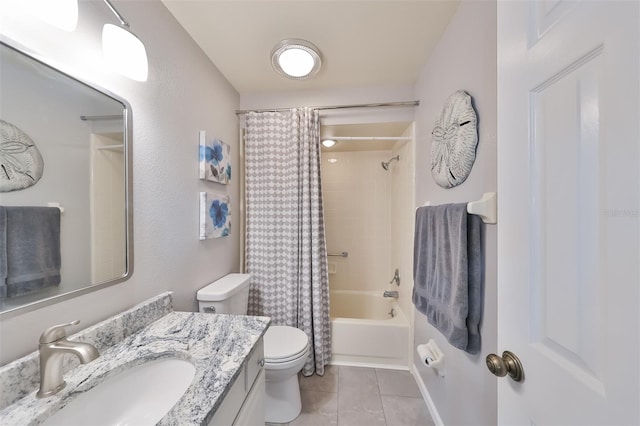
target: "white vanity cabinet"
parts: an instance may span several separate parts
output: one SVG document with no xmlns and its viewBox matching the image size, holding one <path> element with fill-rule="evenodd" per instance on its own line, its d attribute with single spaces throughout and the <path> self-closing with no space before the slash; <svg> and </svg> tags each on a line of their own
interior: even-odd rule
<svg viewBox="0 0 640 426">
<path fill-rule="evenodd" d="M 256 349 L 223 399 L 208 426 L 247 426 L 264 425 L 265 421 L 264 407 L 265 391 L 264 352 L 264 345 L 262 337 L 257 344 Z"/>
</svg>

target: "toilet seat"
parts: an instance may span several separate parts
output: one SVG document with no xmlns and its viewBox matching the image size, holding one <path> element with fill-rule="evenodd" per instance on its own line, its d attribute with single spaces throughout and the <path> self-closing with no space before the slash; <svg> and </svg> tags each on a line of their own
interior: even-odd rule
<svg viewBox="0 0 640 426">
<path fill-rule="evenodd" d="M 267 330 L 264 336 L 264 358 L 266 364 L 279 364 L 289 362 L 306 355 L 308 350 L 309 342 L 308 336 L 301 330 L 294 327 L 286 326 L 270 326 Z"/>
</svg>

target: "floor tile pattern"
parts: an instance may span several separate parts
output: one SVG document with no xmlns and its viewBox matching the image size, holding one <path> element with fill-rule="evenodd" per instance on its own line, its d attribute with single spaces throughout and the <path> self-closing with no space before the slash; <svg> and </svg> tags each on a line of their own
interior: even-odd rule
<svg viewBox="0 0 640 426">
<path fill-rule="evenodd" d="M 434 426 L 414 378 L 408 371 L 338 366 L 327 366 L 324 376 L 300 377 L 300 383 L 302 403 L 302 413 L 288 426 L 377 426 Z"/>
</svg>

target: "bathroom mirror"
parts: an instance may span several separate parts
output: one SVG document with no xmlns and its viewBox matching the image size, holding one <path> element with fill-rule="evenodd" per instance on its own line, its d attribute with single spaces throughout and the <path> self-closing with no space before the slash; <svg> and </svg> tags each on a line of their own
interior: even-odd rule
<svg viewBox="0 0 640 426">
<path fill-rule="evenodd" d="M 132 239 L 130 161 L 131 146 L 130 107 L 126 101 L 89 83 L 73 78 L 3 40 L 0 44 L 0 177 L 0 205 L 7 207 L 60 207 L 59 234 L 60 282 L 35 290 L 26 287 L 26 293 L 0 296 L 0 317 L 8 317 L 81 295 L 127 279 L 132 274 Z M 5 230 L 0 230 L 0 286 L 8 286 L 11 281 L 3 276 L 12 274 L 2 271 L 13 267 L 6 255 L 17 257 L 32 252 L 28 247 L 14 248 L 6 241 L 11 229 L 14 236 L 12 241 L 19 241 L 23 233 L 20 222 L 7 220 Z M 33 182 L 26 187 L 16 189 L 6 184 L 10 177 L 26 173 Z M 25 149 L 34 150 L 30 144 L 35 145 L 41 158 L 40 165 L 31 157 L 25 158 Z M 41 177 L 35 181 L 30 169 L 41 167 Z"/>
</svg>

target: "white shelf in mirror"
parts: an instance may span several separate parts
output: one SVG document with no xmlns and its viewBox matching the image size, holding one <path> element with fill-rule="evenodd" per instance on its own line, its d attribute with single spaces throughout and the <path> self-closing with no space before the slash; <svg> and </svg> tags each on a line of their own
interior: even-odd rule
<svg viewBox="0 0 640 426">
<path fill-rule="evenodd" d="M 102 146 L 97 148 L 97 150 L 104 150 L 113 151 L 124 152 L 124 144 L 117 144 L 115 145 L 108 145 Z"/>
</svg>

